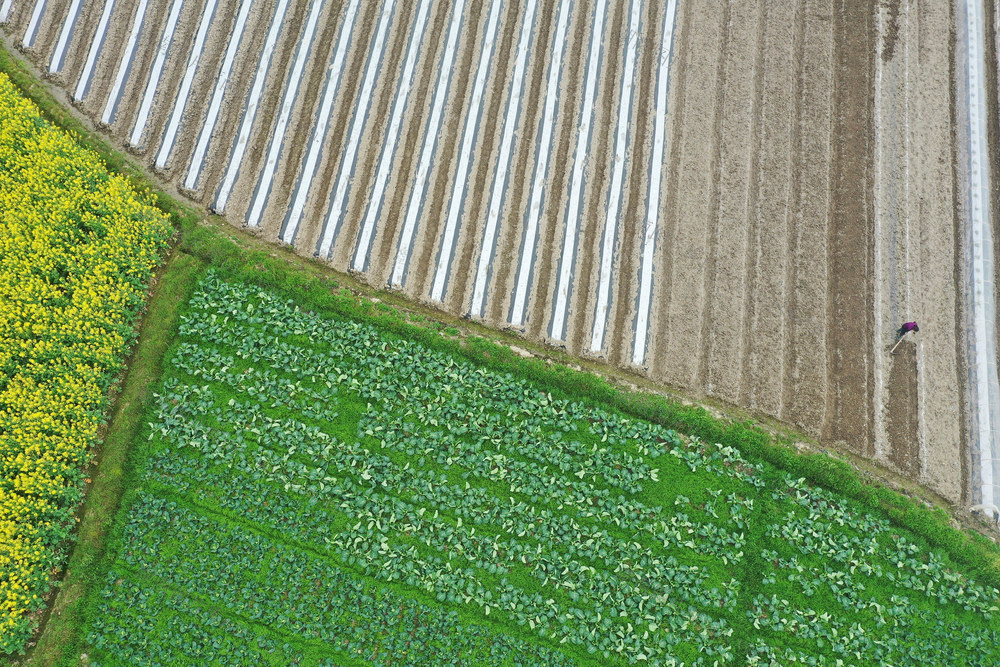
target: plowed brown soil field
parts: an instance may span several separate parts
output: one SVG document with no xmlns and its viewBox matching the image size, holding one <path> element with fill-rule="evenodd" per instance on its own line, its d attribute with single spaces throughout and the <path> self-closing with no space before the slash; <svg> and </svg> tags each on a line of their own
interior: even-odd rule
<svg viewBox="0 0 1000 667">
<path fill-rule="evenodd" d="M 361 267 L 363 278 L 448 310 L 648 374 L 655 380 L 797 425 L 821 441 L 879 461 L 958 501 L 969 498 L 964 402 L 964 291 L 958 280 L 959 234 L 952 78 L 956 72 L 950 3 L 909 0 L 620 0 L 467 0 L 364 0 L 352 10 L 350 0 L 245 0 L 252 3 L 194 188 L 183 190 L 191 199 L 217 209 L 231 170 L 237 170 L 223 210 L 234 225 L 244 225 L 260 203 L 259 234 L 277 242 L 286 232 L 297 250 L 344 270 Z M 207 0 L 184 0 L 136 156 L 152 168 L 202 21 L 211 21 L 175 143 L 161 175 L 182 188 L 233 36 L 241 2 L 221 2 L 212 16 L 203 16 Z M 78 87 L 106 0 L 83 0 L 78 17 L 69 17 L 70 0 L 45 0 L 31 46 L 23 46 L 37 0 L 13 0 L 5 30 L 38 67 L 47 69 L 64 24 L 74 22 L 63 66 L 51 78 L 70 93 Z M 121 146 L 129 142 L 174 0 L 149 0 L 115 115 L 105 130 Z M 80 109 L 97 122 L 108 102 L 141 0 L 117 0 Z M 922 329 L 889 355 L 895 327 L 915 318 Z M 265 59 L 272 22 L 280 21 L 272 57 Z M 318 17 L 313 38 L 300 42 L 314 11 Z M 323 101 L 328 80 L 337 86 L 328 106 Z"/>
</svg>

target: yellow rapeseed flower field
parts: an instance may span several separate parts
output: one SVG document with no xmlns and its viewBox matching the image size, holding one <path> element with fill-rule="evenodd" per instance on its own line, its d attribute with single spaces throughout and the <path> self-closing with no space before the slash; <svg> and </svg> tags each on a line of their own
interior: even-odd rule
<svg viewBox="0 0 1000 667">
<path fill-rule="evenodd" d="M 83 487 L 83 471 L 104 413 L 108 386 L 121 367 L 151 273 L 166 248 L 171 231 L 166 215 L 136 194 L 126 179 L 109 174 L 98 156 L 76 144 L 72 136 L 44 121 L 36 107 L 0 72 L 0 654 L 20 652 L 35 628 L 33 619 L 51 585 L 51 578 L 64 564 Z"/>
</svg>

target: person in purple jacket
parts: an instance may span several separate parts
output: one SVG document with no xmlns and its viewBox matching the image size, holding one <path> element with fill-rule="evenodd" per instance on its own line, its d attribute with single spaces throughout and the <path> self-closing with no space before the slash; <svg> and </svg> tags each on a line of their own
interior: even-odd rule
<svg viewBox="0 0 1000 667">
<path fill-rule="evenodd" d="M 897 331 L 897 336 L 896 340 L 897 342 L 902 339 L 904 335 L 910 332 L 918 332 L 919 328 L 916 322 L 907 322 L 902 325 Z"/>
</svg>

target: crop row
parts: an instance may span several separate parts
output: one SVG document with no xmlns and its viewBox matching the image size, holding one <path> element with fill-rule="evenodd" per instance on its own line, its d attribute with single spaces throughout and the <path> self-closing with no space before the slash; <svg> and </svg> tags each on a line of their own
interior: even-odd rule
<svg viewBox="0 0 1000 667">
<path fill-rule="evenodd" d="M 486 573 L 504 575 L 521 566 L 543 586 L 567 592 L 569 601 L 580 605 L 581 620 L 571 608 L 559 633 L 585 641 L 585 633 L 571 631 L 578 621 L 625 618 L 636 622 L 637 616 L 669 628 L 669 612 L 677 612 L 666 599 L 676 597 L 706 607 L 721 607 L 732 601 L 733 587 L 721 592 L 706 589 L 698 567 L 683 567 L 673 558 L 654 558 L 636 543 L 612 536 L 589 521 L 586 528 L 572 518 L 518 500 L 494 497 L 479 488 L 449 484 L 439 473 L 397 463 L 358 444 L 341 444 L 301 424 L 269 420 L 236 402 L 213 415 L 213 423 L 239 423 L 246 427 L 229 436 L 181 416 L 187 407 L 203 401 L 172 392 L 164 396 L 160 407 L 174 419 L 170 432 L 173 459 L 161 453 L 154 461 L 171 464 L 171 477 L 189 484 L 191 479 L 206 476 L 193 470 L 200 459 L 228 467 L 214 482 L 221 489 L 238 477 L 255 475 L 346 513 L 354 525 L 335 537 L 325 538 L 347 564 L 360 567 L 367 573 L 390 581 L 399 580 L 447 599 L 477 604 L 489 615 L 491 609 L 508 611 L 516 620 L 542 631 L 559 612 L 554 599 L 548 603 Z M 659 525 L 648 523 L 648 508 L 644 519 L 627 523 L 629 529 L 640 527 L 663 539 L 664 545 L 681 546 L 670 532 L 693 531 L 686 541 L 712 529 L 673 515 Z M 651 597 L 644 591 L 658 591 L 661 609 L 643 610 Z M 295 519 L 291 516 L 269 519 L 270 526 L 289 525 Z M 194 446 L 203 456 L 181 459 L 176 455 Z M 269 507 L 253 513 L 256 518 L 273 510 Z M 300 455 L 322 466 L 299 462 Z M 193 387 L 191 394 L 204 394 L 204 389 Z M 717 527 L 710 534 L 726 534 Z M 410 542 L 429 547 L 423 551 Z M 322 503 L 312 513 L 322 512 Z"/>
<path fill-rule="evenodd" d="M 369 663 L 391 665 L 409 661 L 457 664 L 468 659 L 480 664 L 500 664 L 515 655 L 525 664 L 542 665 L 570 664 L 556 652 L 500 636 L 484 628 L 460 623 L 456 614 L 371 586 L 344 568 L 336 567 L 306 550 L 153 495 L 141 494 L 133 507 L 125 527 L 122 548 L 116 567 L 164 582 L 246 623 L 255 623 L 284 635 L 295 637 Z M 104 616 L 92 631 L 92 644 L 102 646 L 116 665 L 127 661 L 113 638 L 122 631 L 114 616 Z M 128 602 L 119 598 L 116 587 L 109 582 L 105 595 L 119 605 Z M 152 604 L 145 611 L 153 619 L 159 612 Z"/>
<path fill-rule="evenodd" d="M 0 74 L 0 546 L 0 654 L 20 652 L 31 635 L 53 573 L 61 570 L 84 483 L 84 470 L 106 407 L 106 391 L 133 338 L 133 323 L 143 302 L 151 272 L 164 250 L 171 231 L 164 214 L 139 198 L 124 177 L 110 175 L 97 155 L 79 147 L 70 135 L 44 122 L 37 108 L 19 94 L 5 74 Z"/>
<path fill-rule="evenodd" d="M 979 646 L 992 639 L 980 622 L 994 613 L 999 595 L 951 571 L 941 556 L 920 557 L 914 545 L 847 501 L 744 459 L 736 449 L 703 442 L 581 402 L 555 398 L 523 380 L 478 367 L 354 321 L 331 321 L 260 290 L 227 283 L 210 274 L 192 299 L 181 324 L 181 339 L 155 403 L 141 499 L 132 510 L 117 568 L 152 573 L 170 586 L 191 591 L 243 623 L 263 622 L 305 643 L 339 622 L 332 618 L 302 619 L 313 593 L 295 571 L 282 570 L 276 554 L 292 554 L 325 577 L 340 573 L 376 590 L 403 594 L 436 611 L 451 610 L 505 635 L 515 629 L 538 650 L 564 650 L 577 658 L 591 653 L 603 664 L 646 662 L 654 664 L 898 662 L 921 656 L 966 643 Z M 354 603 L 350 613 L 369 613 Z M 271 580 L 280 571 L 283 589 Z"/>
</svg>

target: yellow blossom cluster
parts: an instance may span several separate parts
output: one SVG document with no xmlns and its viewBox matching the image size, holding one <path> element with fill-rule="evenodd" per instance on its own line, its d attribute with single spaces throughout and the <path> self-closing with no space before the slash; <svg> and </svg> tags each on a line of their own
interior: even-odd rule
<svg viewBox="0 0 1000 667">
<path fill-rule="evenodd" d="M 107 387 L 121 368 L 151 273 L 164 252 L 172 232 L 165 214 L 138 196 L 124 177 L 109 174 L 97 155 L 79 146 L 69 134 L 47 123 L 36 108 L 0 72 L 0 656 L 20 652 L 33 632 L 34 618 L 65 559 L 83 489 L 84 468 L 105 411 Z"/>
</svg>

